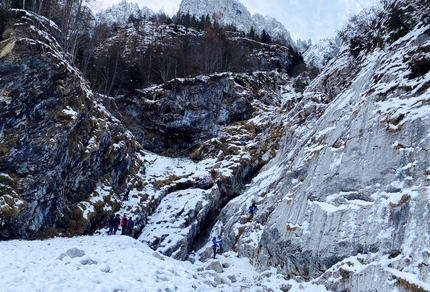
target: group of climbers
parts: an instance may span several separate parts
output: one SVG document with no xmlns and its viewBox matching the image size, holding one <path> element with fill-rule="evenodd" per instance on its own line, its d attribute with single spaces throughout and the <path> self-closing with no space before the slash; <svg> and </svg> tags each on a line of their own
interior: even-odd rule
<svg viewBox="0 0 430 292">
<path fill-rule="evenodd" d="M 123 235 L 127 235 L 132 236 L 134 226 L 134 222 L 131 218 L 127 218 L 125 214 L 121 219 L 119 214 L 116 214 L 116 216 L 112 215 L 109 221 L 109 226 L 108 235 L 116 234 L 117 230 L 118 232 L 119 227 L 121 227 L 121 234 Z M 127 186 L 127 187 L 122 199 L 124 201 L 129 201 L 130 187 Z M 146 166 L 144 162 L 143 164 L 142 162 L 141 169 L 144 175 L 146 172 Z"/>
<path fill-rule="evenodd" d="M 115 235 L 119 228 L 120 225 L 121 227 L 121 235 L 125 235 L 132 236 L 134 226 L 134 222 L 132 218 L 127 218 L 125 214 L 121 219 L 119 214 L 116 214 L 116 216 L 112 215 L 109 221 L 109 226 L 108 235 L 112 235 L 113 234 Z"/>
</svg>

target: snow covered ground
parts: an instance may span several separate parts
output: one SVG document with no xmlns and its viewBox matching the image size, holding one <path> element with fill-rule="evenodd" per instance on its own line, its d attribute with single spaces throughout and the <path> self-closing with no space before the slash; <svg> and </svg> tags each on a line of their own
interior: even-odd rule
<svg viewBox="0 0 430 292">
<path fill-rule="evenodd" d="M 17 240 L 0 242 L 0 291 L 41 291 L 45 292 L 54 291 L 89 291 L 93 292 L 124 291 L 246 291 L 281 291 L 282 287 L 286 288 L 291 286 L 291 291 L 328 291 L 322 286 L 318 286 L 307 283 L 298 283 L 286 280 L 274 270 L 267 271 L 260 273 L 255 270 L 247 258 L 238 258 L 232 253 L 219 254 L 215 260 L 209 259 L 204 262 L 197 259 L 194 264 L 189 261 L 184 262 L 160 255 L 152 250 L 145 244 L 128 236 L 116 235 L 110 236 L 101 235 L 68 238 L 57 238 L 41 241 L 27 241 Z"/>
</svg>

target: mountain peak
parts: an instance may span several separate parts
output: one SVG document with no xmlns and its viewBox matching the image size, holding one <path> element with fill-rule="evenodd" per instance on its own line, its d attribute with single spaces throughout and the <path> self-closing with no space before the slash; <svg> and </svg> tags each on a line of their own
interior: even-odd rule
<svg viewBox="0 0 430 292">
<path fill-rule="evenodd" d="M 275 39 L 284 41 L 294 47 L 297 47 L 291 37 L 290 33 L 284 26 L 284 25 L 272 17 L 259 14 L 252 15 L 246 7 L 238 0 L 221 0 L 217 1 L 205 0 L 182 0 L 180 5 L 179 12 L 183 14 L 189 13 L 198 17 L 205 15 L 209 15 L 213 20 L 214 18 L 222 25 L 234 25 L 239 30 L 248 33 L 253 28 L 259 35 L 264 30 Z"/>
<path fill-rule="evenodd" d="M 127 2 L 126 0 L 122 0 L 119 4 L 114 4 L 109 8 L 97 14 L 97 20 L 101 22 L 113 23 L 114 22 L 121 24 L 127 23 L 130 16 L 138 17 L 143 16 L 148 19 L 150 17 L 154 15 L 154 13 L 152 10 L 145 6 L 140 10 L 138 4 L 134 3 Z"/>
</svg>

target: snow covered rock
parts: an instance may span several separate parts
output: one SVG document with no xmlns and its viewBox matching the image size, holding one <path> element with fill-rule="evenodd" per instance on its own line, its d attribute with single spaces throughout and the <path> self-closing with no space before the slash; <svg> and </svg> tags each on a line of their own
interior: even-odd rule
<svg viewBox="0 0 430 292">
<path fill-rule="evenodd" d="M 320 69 L 330 60 L 332 59 L 339 53 L 341 45 L 341 40 L 336 38 L 332 39 L 324 39 L 319 41 L 315 45 L 311 45 L 304 51 L 303 57 L 307 65 L 312 65 Z"/>
<path fill-rule="evenodd" d="M 254 265 L 263 270 L 273 266 L 288 277 L 295 277 L 322 284 L 332 291 L 357 291 L 375 289 L 379 291 L 392 291 L 401 287 L 429 290 L 427 262 L 429 255 L 429 180 L 430 110 L 429 67 L 419 71 L 414 65 L 421 57 L 422 47 L 429 48 L 429 21 L 419 23 L 401 38 L 393 42 L 388 40 L 383 50 L 378 47 L 355 56 L 348 48 L 344 48 L 335 58 L 324 67 L 322 72 L 306 90 L 301 101 L 293 105 L 285 116 L 285 132 L 282 149 L 274 162 L 256 177 L 245 193 L 229 203 L 220 216 L 221 221 L 214 229 L 223 233 L 223 246 L 251 259 Z M 252 219 L 242 220 L 251 201 L 257 202 L 258 210 Z"/>
<path fill-rule="evenodd" d="M 82 234 L 85 228 L 91 229 L 91 220 L 98 225 L 114 202 L 108 194 L 97 199 L 93 198 L 94 205 L 89 203 L 89 195 L 95 188 L 102 174 L 109 183 L 116 186 L 131 164 L 137 146 L 129 132 L 105 111 L 101 105 L 96 103 L 93 93 L 79 71 L 70 63 L 70 56 L 63 51 L 56 38 L 60 31 L 52 21 L 27 11 L 13 10 L 15 21 L 9 38 L 3 40 L 0 62 L 1 113 L 0 156 L 1 179 L 0 198 L 0 239 L 51 236 L 58 232 L 68 235 Z M 58 229 L 53 233 L 52 228 Z"/>
<path fill-rule="evenodd" d="M 247 33 L 253 28 L 257 34 L 261 34 L 264 29 L 272 38 L 285 41 L 289 45 L 295 48 L 296 46 L 290 35 L 289 31 L 279 22 L 275 18 L 258 14 L 251 15 L 247 8 L 238 0 L 223 0 L 219 1 L 203 0 L 182 0 L 180 6 L 179 13 L 184 14 L 188 13 L 199 18 L 208 15 L 212 18 L 215 16 L 218 22 L 222 25 L 233 25 L 240 31 Z"/>
<path fill-rule="evenodd" d="M 109 8 L 101 12 L 96 14 L 95 19 L 96 17 L 96 22 L 101 23 L 106 23 L 111 25 L 115 23 L 120 25 L 124 25 L 128 23 L 131 17 L 137 19 L 141 18 L 149 20 L 149 18 L 155 15 L 152 10 L 145 6 L 140 9 L 136 3 L 129 3 L 124 0 L 117 4 L 114 4 Z"/>
</svg>

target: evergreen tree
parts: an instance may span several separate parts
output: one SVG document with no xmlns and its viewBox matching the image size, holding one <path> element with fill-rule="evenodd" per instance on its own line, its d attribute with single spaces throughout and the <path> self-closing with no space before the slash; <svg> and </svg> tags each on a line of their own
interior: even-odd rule
<svg viewBox="0 0 430 292">
<path fill-rule="evenodd" d="M 207 14 L 204 21 L 204 30 L 207 30 L 211 28 L 212 26 L 212 25 L 209 15 Z"/>
<path fill-rule="evenodd" d="M 272 40 L 269 34 L 264 30 L 263 30 L 261 34 L 261 38 L 260 36 L 261 42 L 268 44 L 271 44 Z"/>
<path fill-rule="evenodd" d="M 248 34 L 247 33 L 247 37 L 253 40 L 257 40 L 257 35 L 255 31 L 254 27 L 251 27 L 251 28 Z"/>
</svg>

